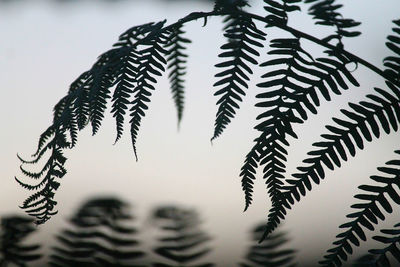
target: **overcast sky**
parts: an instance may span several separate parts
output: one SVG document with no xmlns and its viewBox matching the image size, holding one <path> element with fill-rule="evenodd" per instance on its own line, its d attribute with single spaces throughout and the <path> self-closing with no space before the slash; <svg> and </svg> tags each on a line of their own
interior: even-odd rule
<svg viewBox="0 0 400 267">
<path fill-rule="evenodd" d="M 202 27 L 203 21 L 192 22 L 185 28 L 193 42 L 188 50 L 190 55 L 188 68 L 186 106 L 182 123 L 178 132 L 176 114 L 166 78 L 160 79 L 139 133 L 137 146 L 139 161 L 135 162 L 128 131 L 115 146 L 115 125 L 109 112 L 98 134 L 92 138 L 90 128 L 79 133 L 78 145 L 73 150 L 66 152 L 68 173 L 63 179 L 55 198 L 58 202 L 59 214 L 40 228 L 40 240 L 52 242 L 53 234 L 80 203 L 89 197 L 101 194 L 116 195 L 132 203 L 134 213 L 143 219 L 151 207 L 165 203 L 183 204 L 198 209 L 204 218 L 204 226 L 214 237 L 213 246 L 217 248 L 209 257 L 221 266 L 228 266 L 238 262 L 245 252 L 244 241 L 249 238 L 248 232 L 256 223 L 265 220 L 269 207 L 266 190 L 260 175 L 255 188 L 254 205 L 243 214 L 244 200 L 239 177 L 241 165 L 257 134 L 252 128 L 259 111 L 253 105 L 261 71 L 255 71 L 254 80 L 237 117 L 220 138 L 210 143 L 216 110 L 213 84 L 219 46 L 223 44 L 220 19 L 209 19 L 207 27 Z M 14 4 L 0 5 L 0 77 L 2 94 L 0 108 L 1 134 L 1 175 L 0 214 L 22 213 L 17 207 L 29 194 L 14 182 L 14 175 L 20 176 L 17 153 L 27 158 L 35 149 L 39 135 L 51 123 L 53 106 L 67 92 L 69 84 L 81 73 L 90 68 L 97 56 L 111 47 L 121 33 L 132 26 L 166 18 L 171 23 L 191 12 L 211 9 L 212 5 L 202 1 L 178 1 L 174 4 L 148 1 L 121 1 L 115 4 L 84 1 L 80 3 L 58 4 L 54 1 L 18 1 Z M 392 134 L 372 143 L 335 173 L 329 172 L 324 182 L 292 209 L 283 227 L 292 239 L 291 245 L 298 250 L 300 265 L 308 260 L 317 261 L 334 240 L 339 225 L 347 221 L 345 217 L 354 201 L 353 196 L 357 191 L 357 185 L 369 183 L 368 177 L 376 172 L 376 167 L 393 158 L 397 136 Z M 379 66 L 390 51 L 384 47 L 386 35 L 390 33 L 391 20 L 398 18 L 400 7 L 398 0 L 384 1 L 359 0 L 347 1 L 343 16 L 364 22 L 360 28 L 363 34 L 359 39 L 345 41 L 348 50 Z M 383 86 L 382 80 L 361 67 L 356 75 L 362 82 L 362 86 L 335 98 L 321 109 L 320 115 L 312 117 L 306 127 L 298 127 L 300 138 L 289 148 L 288 173 L 292 173 L 324 130 L 322 125 L 344 105 L 343 100 L 363 98 L 373 86 Z M 293 25 L 303 30 L 312 29 L 312 24 L 307 16 L 296 14 Z M 262 1 L 253 1 L 252 11 L 262 14 Z M 391 227 L 399 216 L 398 212 L 381 226 Z M 369 248 L 362 245 L 360 252 Z"/>
</svg>

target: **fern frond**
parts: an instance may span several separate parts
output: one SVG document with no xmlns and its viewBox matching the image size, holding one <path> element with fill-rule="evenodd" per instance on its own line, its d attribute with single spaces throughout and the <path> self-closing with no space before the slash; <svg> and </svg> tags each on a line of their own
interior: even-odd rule
<svg viewBox="0 0 400 267">
<path fill-rule="evenodd" d="M 42 179 L 43 180 L 39 183 L 35 185 L 31 185 L 26 183 L 24 183 L 21 181 L 16 177 L 15 176 L 15 180 L 24 188 L 30 190 L 37 190 L 41 188 L 47 181 L 47 179 L 46 178 Z"/>
<path fill-rule="evenodd" d="M 131 134 L 132 143 L 136 159 L 137 159 L 136 146 L 136 141 L 138 132 L 142 117 L 146 116 L 144 111 L 148 109 L 147 103 L 150 102 L 151 91 L 155 89 L 152 84 L 157 82 L 154 76 L 161 76 L 165 70 L 164 66 L 166 63 L 164 56 L 167 52 L 163 47 L 166 38 L 165 34 L 161 34 L 143 45 L 147 46 L 147 47 L 139 51 L 137 73 L 135 77 L 136 86 L 133 90 L 134 98 L 131 102 L 130 114 Z"/>
<path fill-rule="evenodd" d="M 278 24 L 286 25 L 288 21 L 288 13 L 291 12 L 295 11 L 299 11 L 301 10 L 299 6 L 294 4 L 301 2 L 301 0 L 284 0 L 277 2 L 279 1 L 273 0 L 263 0 L 266 5 L 265 7 L 264 5 L 264 10 L 268 12 L 270 14 L 266 17 L 274 20 L 274 21 L 280 23 Z"/>
<path fill-rule="evenodd" d="M 99 128 L 104 117 L 104 113 L 106 108 L 107 101 L 110 97 L 110 88 L 113 82 L 113 77 L 107 71 L 104 66 L 93 66 L 93 83 L 88 93 L 89 109 L 89 119 L 91 123 L 92 129 L 92 134 L 95 135 Z M 109 60 L 106 56 L 103 60 L 107 61 Z"/>
<path fill-rule="evenodd" d="M 341 160 L 347 160 L 347 153 L 354 157 L 357 146 L 360 150 L 364 148 L 364 139 L 368 141 L 372 140 L 372 136 L 380 137 L 379 123 L 387 134 L 393 130 L 397 131 L 400 120 L 400 104 L 399 106 L 400 92 L 394 96 L 378 88 L 374 88 L 378 94 L 366 96 L 372 101 L 363 101 L 358 104 L 349 103 L 352 111 L 342 110 L 342 113 L 349 119 L 345 120 L 333 118 L 338 126 L 325 126 L 331 132 L 320 136 L 325 140 L 312 144 L 319 149 L 308 152 L 311 157 L 302 161 L 309 166 L 298 167 L 299 172 L 291 175 L 296 179 L 286 179 L 289 185 L 282 188 L 284 192 L 281 199 L 281 205 L 272 209 L 269 217 L 266 234 L 270 233 L 279 223 L 278 214 L 283 220 L 283 213 L 294 204 L 294 200 L 299 201 L 301 197 L 306 195 L 307 190 L 311 190 L 311 181 L 317 184 L 325 177 L 324 166 L 332 170 L 336 167 L 341 167 Z"/>
<path fill-rule="evenodd" d="M 184 107 L 184 95 L 185 91 L 184 82 L 184 76 L 186 73 L 186 59 L 188 56 L 185 52 L 186 49 L 185 44 L 191 43 L 191 41 L 183 36 L 186 33 L 182 30 L 183 26 L 181 25 L 177 27 L 172 29 L 168 37 L 168 41 L 166 42 L 165 47 L 167 50 L 167 55 L 166 59 L 168 63 L 167 67 L 170 71 L 168 76 L 170 81 L 172 97 L 174 101 L 177 112 L 178 122 L 178 126 L 182 119 Z"/>
<path fill-rule="evenodd" d="M 286 188 L 288 192 L 297 196 L 299 193 L 304 196 L 306 192 L 304 185 L 310 191 L 310 179 L 317 184 L 325 177 L 323 169 L 324 165 L 333 171 L 335 166 L 341 167 L 341 160 L 347 160 L 347 153 L 354 157 L 357 148 L 364 149 L 364 140 L 371 141 L 374 135 L 377 139 L 380 135 L 380 125 L 387 134 L 393 130 L 397 132 L 400 119 L 396 114 L 400 114 L 399 97 L 386 92 L 378 88 L 375 88 L 376 94 L 366 95 L 371 101 L 362 101 L 358 104 L 349 103 L 351 111 L 345 110 L 340 110 L 347 118 L 346 120 L 333 118 L 337 125 L 335 126 L 325 126 L 331 132 L 320 136 L 325 140 L 313 144 L 314 147 L 318 147 L 319 149 L 308 152 L 311 157 L 304 160 L 303 162 L 311 165 L 297 168 L 301 172 L 291 175 L 297 179 L 287 181 L 292 185 Z"/>
<path fill-rule="evenodd" d="M 242 190 L 244 191 L 245 195 L 245 206 L 244 210 L 245 212 L 252 203 L 253 186 L 255 178 L 256 170 L 258 166 L 258 155 L 257 151 L 258 143 L 256 143 L 256 144 L 246 156 L 243 166 L 242 166 L 240 174 L 242 186 Z"/>
<path fill-rule="evenodd" d="M 39 139 L 38 146 L 36 151 L 32 156 L 37 158 L 38 154 L 42 151 L 43 148 L 51 137 L 53 137 L 55 133 L 55 129 L 54 125 L 51 125 L 41 134 Z M 28 162 L 30 161 L 25 161 L 21 158 L 19 158 L 23 163 Z M 32 163 L 36 163 L 36 161 L 32 161 Z"/>
<path fill-rule="evenodd" d="M 119 36 L 119 38 L 118 42 L 114 44 L 114 47 L 118 48 L 127 47 L 132 47 L 136 46 L 137 42 L 144 38 L 151 32 L 154 30 L 154 26 L 158 28 L 158 23 L 150 22 L 151 23 L 147 23 L 136 26 L 134 26 L 127 30 Z"/>
<path fill-rule="evenodd" d="M 327 58 L 319 58 L 315 60 L 301 47 L 299 39 L 295 38 L 286 39 L 275 39 L 271 41 L 272 50 L 267 54 L 279 56 L 265 62 L 260 65 L 272 69 L 261 77 L 267 80 L 256 85 L 267 91 L 255 96 L 263 100 L 255 105 L 266 109 L 256 118 L 264 120 L 254 128 L 262 133 L 258 140 L 260 165 L 264 165 L 264 176 L 272 203 L 272 208 L 269 220 L 279 220 L 278 217 L 284 219 L 285 209 L 279 207 L 286 203 L 282 198 L 284 179 L 286 157 L 287 152 L 284 146 L 288 146 L 287 136 L 298 138 L 291 126 L 296 123 L 302 123 L 307 120 L 309 112 L 316 114 L 320 102 L 316 93 L 320 93 L 329 102 L 331 93 L 341 94 L 341 89 L 349 89 L 346 80 L 357 86 L 359 85 L 352 75 L 336 60 Z M 273 225 L 278 225 L 275 221 Z"/>
<path fill-rule="evenodd" d="M 386 46 L 393 52 L 394 52 L 396 56 L 390 56 L 385 58 L 384 61 L 384 65 L 386 68 L 384 72 L 389 75 L 392 79 L 396 81 L 400 81 L 400 20 L 394 20 L 393 23 L 398 27 L 396 27 L 392 29 L 396 35 L 391 35 L 387 36 L 388 42 L 386 42 Z"/>
<path fill-rule="evenodd" d="M 61 149 L 66 147 L 67 145 L 65 138 L 65 134 L 60 133 L 56 133 L 50 142 L 53 146 L 44 148 L 51 149 L 51 154 L 41 171 L 35 173 L 27 171 L 21 166 L 21 170 L 25 175 L 34 179 L 41 179 L 38 184 L 32 185 L 28 184 L 21 181 L 17 178 L 14 179 L 23 187 L 29 190 L 41 190 L 28 197 L 22 204 L 21 208 L 26 210 L 29 214 L 37 219 L 36 223 L 39 224 L 43 223 L 49 219 L 57 211 L 53 211 L 57 201 L 53 201 L 54 195 L 54 191 L 58 189 L 59 183 L 54 179 L 58 178 L 62 178 L 66 173 L 64 166 L 66 159 L 63 155 Z M 30 208 L 38 206 L 33 210 L 29 210 Z M 62 118 L 61 114 L 60 118 Z"/>
<path fill-rule="evenodd" d="M 375 226 L 379 220 L 384 220 L 385 218 L 383 210 L 388 213 L 392 213 L 393 209 L 388 200 L 392 200 L 395 204 L 400 205 L 400 197 L 395 190 L 395 187 L 400 188 L 400 160 L 392 160 L 387 162 L 385 167 L 378 168 L 385 176 L 371 176 L 370 178 L 376 182 L 382 184 L 382 186 L 362 185 L 358 188 L 365 192 L 355 195 L 354 197 L 364 201 L 361 203 L 355 204 L 350 207 L 357 209 L 358 211 L 347 215 L 346 217 L 351 218 L 351 221 L 339 226 L 341 228 L 345 228 L 344 231 L 337 235 L 338 240 L 333 243 L 336 246 L 328 250 L 328 254 L 324 256 L 325 260 L 319 262 L 322 264 L 328 266 L 332 265 L 334 263 L 337 265 L 341 265 L 342 261 L 347 261 L 347 254 L 352 254 L 352 245 L 359 246 L 361 241 L 366 241 L 366 236 L 364 232 L 364 228 L 373 231 Z M 394 152 L 400 155 L 400 149 Z M 390 174 L 390 178 L 386 176 Z"/>
<path fill-rule="evenodd" d="M 123 133 L 123 129 L 124 117 L 129 106 L 130 102 L 129 98 L 133 92 L 134 82 L 135 82 L 134 78 L 136 74 L 137 60 L 137 56 L 134 51 L 130 51 L 121 59 L 123 66 L 121 69 L 121 75 L 117 79 L 117 85 L 114 92 L 112 99 L 112 108 L 111 112 L 115 118 L 116 122 L 116 126 L 117 134 L 115 141 L 115 143 L 120 139 Z"/>
<path fill-rule="evenodd" d="M 216 116 L 214 131 L 212 140 L 220 136 L 235 114 L 235 109 L 239 108 L 238 103 L 242 101 L 242 97 L 246 95 L 244 89 L 248 88 L 247 82 L 249 79 L 248 75 L 253 73 L 248 63 L 255 65 L 259 63 L 254 59 L 260 55 L 255 49 L 255 47 L 264 47 L 260 41 L 265 41 L 265 33 L 259 30 L 251 19 L 242 15 L 230 16 L 230 21 L 225 30 L 224 35 L 229 41 L 220 48 L 224 51 L 218 55 L 220 57 L 229 59 L 214 66 L 225 69 L 214 76 L 221 79 L 214 84 L 215 87 L 224 86 L 213 94 L 220 97 L 217 102 L 218 108 Z"/>
<path fill-rule="evenodd" d="M 117 134 L 115 143 L 121 138 L 123 131 L 124 118 L 130 104 L 130 99 L 136 81 L 135 78 L 137 74 L 138 58 L 138 54 L 136 50 L 137 43 L 143 38 L 153 31 L 155 26 L 158 30 L 158 24 L 152 23 L 149 23 L 133 27 L 128 30 L 119 37 L 119 41 L 113 46 L 116 47 L 121 51 L 119 54 L 119 63 L 115 74 L 116 80 L 114 81 L 117 85 L 113 94 L 112 101 L 112 108 L 111 112 L 116 121 L 116 126 Z"/>
<path fill-rule="evenodd" d="M 387 254 L 391 253 L 398 264 L 400 264 L 400 251 L 399 247 L 400 243 L 400 223 L 394 224 L 394 229 L 385 229 L 381 230 L 382 233 L 387 235 L 385 236 L 374 236 L 373 239 L 377 241 L 386 245 L 386 247 L 382 249 L 372 249 L 368 251 L 376 257 L 372 263 L 376 264 L 377 267 L 380 263 L 380 266 L 390 266 L 390 262 L 388 258 L 387 259 Z"/>
<path fill-rule="evenodd" d="M 248 2 L 248 0 L 214 0 L 214 11 L 220 11 L 224 10 L 235 11 L 249 5 Z"/>
<path fill-rule="evenodd" d="M 358 31 L 353 31 L 350 29 L 362 24 L 359 22 L 357 22 L 351 19 L 344 18 L 338 10 L 344 5 L 335 3 L 335 0 L 305 0 L 305 3 L 314 3 L 309 9 L 309 13 L 316 20 L 316 24 L 319 25 L 332 26 L 336 28 L 336 32 L 322 39 L 326 42 L 330 42 L 335 39 L 338 42 L 337 45 L 339 48 L 343 48 L 343 44 L 342 41 L 343 37 L 354 37 L 358 36 L 362 33 Z"/>
<path fill-rule="evenodd" d="M 54 106 L 53 123 L 40 137 L 37 150 L 33 156 L 33 160 L 29 161 L 24 160 L 19 157 L 23 164 L 36 164 L 46 154 L 50 154 L 40 172 L 30 172 L 21 165 L 21 170 L 24 175 L 34 179 L 41 179 L 37 184 L 31 185 L 16 179 L 21 186 L 30 190 L 41 190 L 27 199 L 21 208 L 31 207 L 31 202 L 39 206 L 30 214 L 37 217 L 37 223 L 42 223 L 51 217 L 55 203 L 54 198 L 54 190 L 58 189 L 59 183 L 54 180 L 57 178 L 62 178 L 66 173 L 64 166 L 66 160 L 62 150 L 74 147 L 77 141 L 78 131 L 82 129 L 90 122 L 93 134 L 97 133 L 102 121 L 108 100 L 111 96 L 111 88 L 116 85 L 112 100 L 113 104 L 112 114 L 116 117 L 117 125 L 117 141 L 122 134 L 123 117 L 131 101 L 127 99 L 134 93 L 133 87 L 140 91 L 140 86 L 145 87 L 144 82 L 150 81 L 155 82 L 151 75 L 158 75 L 159 64 L 157 60 L 165 64 L 165 60 L 157 58 L 161 55 L 155 53 L 162 51 L 161 44 L 157 44 L 155 40 L 164 39 L 163 33 L 157 36 L 165 21 L 158 23 L 150 23 L 134 27 L 121 35 L 119 40 L 112 49 L 101 55 L 90 70 L 83 73 L 71 84 L 68 94 Z M 143 49 L 139 51 L 141 55 L 137 51 L 139 45 L 153 46 L 154 42 L 155 51 Z M 139 104 L 139 112 L 143 113 L 143 106 Z M 142 69 L 134 69 L 142 64 Z"/>
</svg>

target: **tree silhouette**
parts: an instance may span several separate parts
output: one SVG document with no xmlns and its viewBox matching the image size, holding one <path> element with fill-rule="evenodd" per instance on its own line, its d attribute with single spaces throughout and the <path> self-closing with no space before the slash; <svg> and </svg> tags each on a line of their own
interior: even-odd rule
<svg viewBox="0 0 400 267">
<path fill-rule="evenodd" d="M 340 13 L 341 5 L 334 0 L 264 0 L 264 9 L 257 14 L 246 12 L 247 0 L 216 0 L 212 12 L 194 12 L 169 25 L 165 21 L 153 22 L 132 27 L 122 34 L 113 48 L 102 54 L 90 69 L 82 74 L 72 83 L 68 92 L 54 107 L 53 123 L 40 136 L 37 150 L 30 161 L 22 159 L 21 171 L 26 176 L 36 180 L 37 184 L 31 184 L 15 178 L 20 185 L 35 192 L 23 202 L 22 208 L 35 217 L 38 224 L 44 223 L 56 213 L 54 196 L 61 178 L 66 174 L 64 150 L 73 148 L 77 142 L 79 131 L 90 125 L 94 136 L 101 126 L 107 104 L 112 103 L 111 113 L 116 122 L 116 142 L 120 139 L 124 131 L 123 123 L 128 119 L 134 153 L 137 157 L 136 144 L 142 120 L 145 116 L 158 77 L 168 69 L 173 97 L 178 111 L 178 120 L 182 115 L 183 109 L 186 48 L 190 41 L 182 27 L 194 20 L 203 19 L 206 27 L 208 18 L 216 16 L 225 18 L 223 33 L 226 39 L 219 56 L 222 60 L 216 66 L 218 70 L 215 94 L 218 98 L 214 132 L 211 139 L 219 137 L 234 118 L 244 99 L 254 68 L 261 69 L 264 73 L 259 81 L 256 107 L 260 110 L 255 127 L 259 134 L 245 159 L 240 175 L 245 196 L 245 210 L 251 205 L 256 169 L 261 168 L 272 206 L 262 240 L 277 227 L 290 209 L 325 178 L 325 171 L 340 168 L 344 162 L 353 157 L 370 142 L 392 132 L 398 131 L 400 119 L 400 21 L 395 19 L 393 31 L 387 38 L 386 45 L 392 54 L 383 59 L 383 69 L 346 50 L 343 39 L 356 37 L 362 33 L 353 29 L 361 23 L 345 17 Z M 365 240 L 364 229 L 374 230 L 372 225 L 385 218 L 376 204 L 379 203 L 388 214 L 393 211 L 388 199 L 399 205 L 399 195 L 393 186 L 399 187 L 398 159 L 394 159 L 386 166 L 378 169 L 387 176 L 371 176 L 372 180 L 386 185 L 382 186 L 360 185 L 363 193 L 354 197 L 368 202 L 352 205 L 361 211 L 347 215 L 355 220 L 339 227 L 348 229 L 339 235 L 323 261 L 322 265 L 340 265 L 360 242 Z M 343 91 L 359 86 L 359 82 L 347 68 L 350 63 L 364 66 L 385 80 L 386 88 L 374 88 L 374 92 L 367 95 L 367 99 L 355 103 L 349 102 L 346 108 L 341 109 L 342 115 L 325 124 L 326 132 L 322 134 L 295 173 L 289 175 L 285 173 L 290 140 L 299 138 L 294 125 L 305 124 L 311 114 L 316 114 L 323 105 L 321 101 L 331 101 L 333 95 L 340 95 Z M 291 26 L 291 15 L 305 6 L 316 25 L 328 26 L 332 32 L 321 39 L 312 34 Z M 48 158 L 39 172 L 26 170 L 26 164 L 38 165 L 41 158 Z M 311 42 L 321 47 L 321 51 L 312 51 L 305 46 L 304 42 Z M 271 40 L 265 37 L 272 30 L 279 30 L 282 35 Z M 260 63 L 260 54 L 266 54 L 267 60 Z"/>
</svg>

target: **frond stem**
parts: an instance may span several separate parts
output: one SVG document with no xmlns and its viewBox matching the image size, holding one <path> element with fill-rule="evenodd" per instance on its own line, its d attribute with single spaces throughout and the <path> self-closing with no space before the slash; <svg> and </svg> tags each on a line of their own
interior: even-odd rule
<svg viewBox="0 0 400 267">
<path fill-rule="evenodd" d="M 400 87 L 400 83 L 398 81 L 394 80 L 382 70 L 371 63 L 350 52 L 343 49 L 330 44 L 314 36 L 278 22 L 271 17 L 264 17 L 251 13 L 246 12 L 242 10 L 228 10 L 214 11 L 208 12 L 194 12 L 179 20 L 178 21 L 163 28 L 159 31 L 168 31 L 174 28 L 182 25 L 188 22 L 200 19 L 206 19 L 209 17 L 213 16 L 236 15 L 240 14 L 265 23 L 271 26 L 279 28 L 285 31 L 289 32 L 295 36 L 306 39 L 321 46 L 325 47 L 337 53 L 345 56 L 351 60 L 360 64 L 366 67 L 385 79 L 399 87 Z"/>
</svg>

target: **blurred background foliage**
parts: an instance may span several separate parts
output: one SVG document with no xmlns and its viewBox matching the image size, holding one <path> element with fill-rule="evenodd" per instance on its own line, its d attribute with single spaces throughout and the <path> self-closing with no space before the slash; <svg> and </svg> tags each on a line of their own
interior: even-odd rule
<svg viewBox="0 0 400 267">
<path fill-rule="evenodd" d="M 203 221 L 200 215 L 195 209 L 186 207 L 182 205 L 161 205 L 150 210 L 148 218 L 143 226 L 134 226 L 136 220 L 128 203 L 117 197 L 99 196 L 88 199 L 81 204 L 67 221 L 67 227 L 58 229 L 55 236 L 57 243 L 48 253 L 40 249 L 41 245 L 26 242 L 27 236 L 33 233 L 38 229 L 30 217 L 15 215 L 9 215 L 2 218 L 0 246 L 1 250 L 0 266 L 43 266 L 43 261 L 48 266 L 156 266 L 206 267 L 217 266 L 207 257 L 218 247 L 213 247 L 213 237 L 201 228 Z M 286 247 L 289 240 L 286 233 L 278 231 L 265 240 L 262 244 L 257 244 L 262 232 L 263 223 L 257 225 L 250 232 L 251 238 L 247 248 L 243 251 L 242 262 L 237 266 L 295 266 L 294 262 L 295 250 Z M 148 251 L 143 246 L 143 242 L 136 237 L 146 231 L 155 233 L 153 245 Z M 39 264 L 38 259 L 43 259 Z"/>
</svg>

